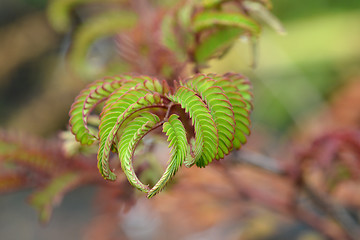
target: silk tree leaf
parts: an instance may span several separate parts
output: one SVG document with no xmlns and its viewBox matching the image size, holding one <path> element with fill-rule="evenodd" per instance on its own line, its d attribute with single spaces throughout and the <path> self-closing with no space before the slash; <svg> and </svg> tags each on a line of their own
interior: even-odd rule
<svg viewBox="0 0 360 240">
<path fill-rule="evenodd" d="M 143 89 L 133 89 L 126 92 L 115 102 L 114 101 L 113 105 L 117 103 L 116 108 L 112 106 L 102 113 L 99 129 L 100 144 L 98 154 L 98 167 L 100 172 L 105 179 L 114 180 L 116 179 L 116 175 L 110 171 L 109 166 L 108 160 L 111 148 L 111 145 L 106 144 L 106 140 L 111 132 L 112 129 L 115 125 L 117 121 L 118 116 L 125 112 L 128 107 L 132 104 L 136 103 L 138 99 L 148 92 Z M 110 137 L 114 138 L 116 133 Z"/>
<path fill-rule="evenodd" d="M 252 108 L 252 101 L 251 84 L 246 78 L 238 74 L 227 73 L 223 75 L 209 74 L 198 74 L 188 79 L 185 83 L 175 84 L 177 91 L 171 90 L 168 85 L 153 78 L 145 76 L 123 76 L 121 85 L 108 96 L 100 116 L 99 134 L 100 142 L 98 154 L 98 167 L 104 179 L 115 180 L 116 176 L 110 169 L 108 159 L 113 146 L 116 146 L 123 171 L 131 184 L 140 190 L 148 193 L 148 199 L 162 190 L 179 169 L 184 161 L 187 167 L 195 164 L 199 167 L 204 167 L 215 159 L 221 159 L 233 149 L 239 149 L 245 143 L 250 132 L 250 112 Z M 148 133 L 161 125 L 168 138 L 169 145 L 172 149 L 167 168 L 156 184 L 151 189 L 140 181 L 136 175 L 132 162 L 136 148 L 143 137 Z M 185 126 L 181 123 L 186 117 L 180 120 L 178 115 L 173 114 L 168 118 L 169 113 L 180 110 L 179 105 L 188 115 L 194 129 L 194 137 L 187 140 Z M 95 101 L 89 102 L 90 106 L 101 98 L 93 97 Z M 158 116 L 150 112 L 156 108 Z M 163 113 L 157 111 L 163 108 Z M 88 105 L 85 112 L 90 110 Z M 164 116 L 163 121 L 158 117 Z M 171 108 L 175 104 L 178 108 Z M 98 86 L 95 89 L 103 89 Z"/>
<path fill-rule="evenodd" d="M 242 29 L 231 27 L 226 27 L 224 28 L 220 28 L 216 31 L 208 36 L 199 44 L 195 50 L 195 60 L 199 63 L 204 63 L 209 59 L 217 54 L 221 53 L 232 45 L 235 39 L 236 39 L 243 33 Z"/>
<path fill-rule="evenodd" d="M 215 26 L 220 26 L 235 27 L 249 31 L 252 34 L 256 36 L 260 33 L 260 26 L 253 20 L 247 16 L 240 13 L 230 13 L 222 12 L 208 11 L 204 11 L 195 15 L 193 22 L 193 27 L 194 31 L 198 32 L 208 28 L 212 28 Z"/>
<path fill-rule="evenodd" d="M 159 118 L 155 115 L 148 112 L 144 112 L 126 125 L 121 136 L 117 146 L 119 158 L 121 163 L 121 166 L 129 182 L 135 187 L 140 190 L 144 192 L 148 192 L 150 190 L 148 186 L 144 185 L 137 177 L 133 167 L 132 160 L 134 155 L 135 149 L 139 141 L 160 122 Z"/>
<path fill-rule="evenodd" d="M 71 107 L 70 114 L 70 128 L 72 132 L 80 143 L 89 145 L 93 143 L 98 137 L 93 133 L 91 133 L 87 125 L 87 119 L 90 113 L 97 105 L 103 101 L 116 89 L 120 87 L 123 81 L 122 77 L 118 76 L 120 77 L 107 78 L 97 81 L 91 84 L 84 89 L 76 98 L 74 102 Z"/>
<path fill-rule="evenodd" d="M 112 105 L 111 109 L 109 109 L 107 113 L 104 114 L 103 121 L 100 127 L 105 128 L 104 133 L 100 138 L 100 145 L 98 155 L 98 167 L 103 176 L 112 180 L 114 180 L 115 175 L 109 171 L 108 157 L 109 159 L 110 150 L 115 138 L 117 133 L 122 125 L 129 116 L 138 111 L 142 109 L 154 107 L 165 107 L 159 93 L 150 93 L 146 90 L 141 88 L 139 89 L 136 88 L 125 93 L 125 95 Z"/>
<path fill-rule="evenodd" d="M 229 98 L 226 95 L 222 88 L 215 85 L 217 84 L 216 80 L 208 76 L 202 74 L 198 74 L 193 77 L 187 81 L 187 86 L 192 89 L 201 96 L 207 105 L 214 120 L 218 131 L 219 141 L 219 145 L 218 152 L 215 158 L 220 159 L 227 155 L 232 148 L 232 143 L 234 138 L 236 122 L 234 116 L 233 107 L 230 102 Z"/>
<path fill-rule="evenodd" d="M 148 198 L 152 197 L 162 190 L 175 174 L 183 163 L 186 158 L 188 150 L 188 145 L 186 135 L 186 131 L 182 123 L 179 119 L 178 115 L 173 114 L 169 117 L 168 121 L 163 124 L 163 132 L 165 132 L 168 137 L 169 147 L 172 147 L 171 152 L 171 158 L 165 171 L 160 179 L 148 193 Z"/>
<path fill-rule="evenodd" d="M 233 108 L 234 116 L 236 124 L 235 129 L 235 133 L 233 143 L 233 148 L 236 149 L 242 148 L 240 147 L 247 142 L 247 138 L 250 134 L 250 127 L 251 123 L 250 118 L 250 112 L 252 108 L 252 102 L 251 84 L 246 78 L 239 74 L 227 73 L 222 77 L 214 74 L 210 74 L 211 78 L 217 79 L 216 84 L 223 89 L 224 93 L 228 97 L 231 104 Z M 246 97 L 244 99 L 243 93 Z"/>
<path fill-rule="evenodd" d="M 213 118 L 210 113 L 210 111 L 206 105 L 200 97 L 192 90 L 185 86 L 181 86 L 177 91 L 174 96 L 168 96 L 172 101 L 176 103 L 180 103 L 182 108 L 188 113 L 192 121 L 195 131 L 195 149 L 192 149 L 192 158 L 186 160 L 185 165 L 190 166 L 195 163 L 198 167 L 204 167 L 212 161 L 215 157 L 218 151 L 219 141 L 216 125 Z"/>
<path fill-rule="evenodd" d="M 227 73 L 223 76 L 227 78 L 228 78 L 232 85 L 236 87 L 238 92 L 242 95 L 243 100 L 246 104 L 246 109 L 250 111 L 252 111 L 253 107 L 252 103 L 253 99 L 252 88 L 251 82 L 244 76 L 240 74 L 232 73 Z"/>
<path fill-rule="evenodd" d="M 29 201 L 31 205 L 35 207 L 39 211 L 40 215 L 40 220 L 43 222 L 47 222 L 51 216 L 52 208 L 60 202 L 65 193 L 69 191 L 77 186 L 83 182 L 84 180 L 83 176 L 76 172 L 70 172 L 65 172 L 54 178 L 42 189 L 33 193 L 30 197 Z"/>
<path fill-rule="evenodd" d="M 136 76 L 138 77 L 127 76 L 128 81 L 110 95 L 103 108 L 101 115 L 99 130 L 100 144 L 98 154 L 98 167 L 100 172 L 105 179 L 114 180 L 116 179 L 115 173 L 110 172 L 108 160 L 111 147 L 115 139 L 115 136 L 121 125 L 132 113 L 141 109 L 141 108 L 164 107 L 162 101 L 160 94 L 165 94 L 169 92 L 169 87 L 165 82 L 161 82 L 155 78 L 153 78 L 146 76 Z"/>
</svg>

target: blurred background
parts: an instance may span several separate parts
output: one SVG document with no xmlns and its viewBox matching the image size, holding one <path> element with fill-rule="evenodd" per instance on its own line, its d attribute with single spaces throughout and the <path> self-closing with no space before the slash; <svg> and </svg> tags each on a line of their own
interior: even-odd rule
<svg viewBox="0 0 360 240">
<path fill-rule="evenodd" d="M 244 73 L 250 78 L 254 86 L 255 106 L 252 118 L 253 123 L 252 132 L 247 148 L 275 158 L 283 159 L 289 156 L 289 147 L 293 144 L 304 144 L 330 129 L 360 127 L 360 1 L 311 0 L 295 1 L 273 0 L 273 14 L 279 18 L 286 30 L 286 34 L 279 34 L 269 27 L 265 25 L 254 56 L 248 42 L 240 40 L 222 60 L 213 60 L 205 71 L 221 73 L 231 71 Z M 71 44 L 72 31 L 61 34 L 57 33 L 49 23 L 46 14 L 47 0 L 0 0 L 0 127 L 5 129 L 48 138 L 55 138 L 61 130 L 66 130 L 70 105 L 75 97 L 87 81 L 68 70 L 66 56 Z M 5 240 L 30 239 L 38 240 L 53 239 L 93 239 L 88 236 L 92 218 L 98 215 L 93 198 L 96 190 L 91 187 L 83 187 L 67 195 L 61 205 L 55 209 L 50 223 L 45 226 L 39 224 L 35 210 L 29 207 L 25 200 L 30 191 L 23 191 L 0 196 L 0 238 Z M 230 225 L 214 219 L 205 223 L 198 229 L 194 227 L 193 232 L 182 239 L 221 239 L 221 235 L 216 234 L 229 228 L 243 229 L 243 239 L 327 239 L 300 222 L 295 223 L 281 216 L 275 216 L 267 211 L 257 209 L 254 215 L 258 217 L 247 216 L 248 221 L 239 226 Z M 128 239 L 152 239 L 143 237 L 161 224 L 161 217 L 144 207 L 149 203 L 137 203 L 128 214 L 128 221 L 121 227 L 131 229 L 131 220 L 144 225 L 144 231 Z M 176 208 L 178 202 L 173 195 L 163 200 L 170 204 L 168 209 Z M 288 228 L 281 228 L 272 220 L 275 218 Z M 251 67 L 254 57 L 256 61 L 256 68 Z M 166 212 L 164 205 L 159 211 Z M 256 234 L 252 231 L 245 229 L 257 229 Z M 214 210 L 225 209 L 226 205 Z"/>
</svg>

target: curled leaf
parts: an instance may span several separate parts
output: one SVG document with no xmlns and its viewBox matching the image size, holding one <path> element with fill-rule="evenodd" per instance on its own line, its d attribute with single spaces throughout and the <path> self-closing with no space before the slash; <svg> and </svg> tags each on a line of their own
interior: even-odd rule
<svg viewBox="0 0 360 240">
<path fill-rule="evenodd" d="M 87 119 L 92 110 L 100 103 L 106 99 L 114 90 L 119 88 L 123 82 L 121 77 L 115 77 L 113 78 L 105 78 L 101 80 L 95 82 L 91 84 L 86 88 L 76 97 L 75 101 L 72 105 L 69 115 L 70 115 L 70 128 L 76 138 L 80 143 L 89 145 L 93 143 L 98 137 L 93 133 L 91 133 L 87 124 Z"/>
<path fill-rule="evenodd" d="M 156 115 L 149 113 L 143 113 L 142 116 L 135 118 L 133 121 L 129 122 L 125 128 L 118 144 L 118 153 L 120 160 L 122 168 L 130 183 L 135 187 L 140 190 L 144 192 L 149 192 L 149 187 L 145 185 L 140 181 L 135 173 L 132 162 L 136 146 L 141 139 L 159 123 L 159 119 Z"/>
<path fill-rule="evenodd" d="M 105 179 L 116 180 L 116 174 L 110 170 L 109 161 L 111 150 L 118 153 L 122 169 L 130 183 L 139 190 L 148 193 L 148 198 L 152 197 L 162 190 L 175 174 L 183 163 L 189 167 L 195 164 L 199 167 L 204 167 L 215 159 L 222 159 L 233 149 L 238 149 L 245 143 L 250 132 L 250 113 L 252 109 L 252 102 L 251 83 L 240 74 L 228 73 L 223 75 L 209 74 L 197 74 L 189 78 L 183 83 L 175 85 L 175 89 L 171 89 L 168 85 L 148 76 L 121 76 L 121 82 L 116 89 L 112 88 L 108 91 L 104 91 L 103 82 L 94 85 L 82 93 L 78 104 L 75 113 L 81 112 L 85 117 L 78 117 L 82 122 L 82 130 L 86 129 L 83 125 L 90 109 L 100 101 L 106 100 L 100 115 L 99 136 L 98 165 L 99 171 Z M 171 147 L 171 157 L 164 172 L 156 184 L 151 188 L 139 180 L 133 165 L 135 151 L 143 137 L 150 132 L 163 125 L 163 131 L 168 137 L 169 147 Z M 191 120 L 192 125 L 185 129 L 183 121 Z"/>
<path fill-rule="evenodd" d="M 165 132 L 168 137 L 169 147 L 171 147 L 171 158 L 165 171 L 163 175 L 155 185 L 148 193 L 148 198 L 152 197 L 163 189 L 170 180 L 175 174 L 183 163 L 186 158 L 188 150 L 188 147 L 185 129 L 178 116 L 174 114 L 169 117 L 168 121 L 163 124 L 163 132 Z"/>
</svg>

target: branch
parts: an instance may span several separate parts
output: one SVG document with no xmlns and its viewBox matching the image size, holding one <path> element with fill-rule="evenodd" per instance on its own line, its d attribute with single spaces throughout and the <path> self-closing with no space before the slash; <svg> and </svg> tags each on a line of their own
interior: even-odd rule
<svg viewBox="0 0 360 240">
<path fill-rule="evenodd" d="M 315 207 L 323 211 L 326 215 L 339 224 L 341 228 L 344 233 L 349 239 L 354 240 L 359 239 L 360 233 L 360 227 L 358 223 L 351 217 L 348 211 L 344 207 L 340 205 L 335 203 L 325 196 L 321 195 L 309 186 L 304 180 L 304 176 L 300 176 L 302 179 L 301 183 L 296 186 L 294 184 L 294 188 L 298 188 L 298 191 L 294 193 L 299 193 L 302 189 L 306 195 Z M 284 169 L 280 166 L 278 161 L 272 158 L 263 155 L 258 153 L 247 150 L 235 151 L 233 156 L 232 161 L 239 163 L 245 164 L 256 167 L 271 174 L 274 174 L 280 176 L 285 176 L 289 177 L 289 181 L 295 184 L 293 179 L 290 178 L 289 173 Z M 294 215 L 304 220 L 317 229 L 329 236 L 330 234 L 323 231 L 325 230 L 323 226 L 318 226 L 322 224 L 315 224 L 311 221 L 310 223 L 308 218 L 303 218 L 304 214 L 298 214 L 296 209 L 297 205 L 293 211 L 296 211 Z M 298 196 L 295 196 L 294 200 L 297 202 Z"/>
<path fill-rule="evenodd" d="M 278 161 L 274 159 L 256 152 L 251 151 L 247 150 L 242 150 L 233 152 L 234 156 L 235 157 L 231 159 L 237 163 L 241 163 L 253 166 L 277 175 L 287 175 L 287 174 L 284 169 L 282 169 L 279 165 Z"/>
<path fill-rule="evenodd" d="M 346 234 L 348 235 L 349 239 L 355 240 L 359 239 L 360 233 L 360 228 L 358 223 L 352 218 L 347 210 L 342 206 L 331 201 L 326 196 L 322 196 L 307 184 L 303 184 L 302 188 L 311 201 L 328 215 L 339 224 Z"/>
</svg>

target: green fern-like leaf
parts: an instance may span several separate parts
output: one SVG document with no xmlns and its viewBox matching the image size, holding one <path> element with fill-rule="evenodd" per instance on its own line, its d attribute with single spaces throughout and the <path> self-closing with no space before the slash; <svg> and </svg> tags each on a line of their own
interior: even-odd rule
<svg viewBox="0 0 360 240">
<path fill-rule="evenodd" d="M 103 125 L 104 129 L 105 127 L 109 130 L 104 131 L 107 136 L 106 138 L 100 137 L 100 146 L 98 156 L 99 166 L 98 166 L 104 177 L 108 177 L 113 180 L 114 175 L 108 171 L 108 160 L 111 147 L 114 141 L 116 135 L 121 126 L 129 116 L 138 111 L 145 108 L 152 107 L 159 107 L 163 106 L 162 100 L 158 93 L 148 93 L 143 89 L 134 89 L 136 90 L 131 90 L 125 94 L 123 98 L 117 103 L 113 105 L 111 109 L 111 113 L 104 115 L 111 121 L 106 121 L 106 125 Z M 119 116 L 115 119 L 113 116 L 111 119 L 109 115 L 114 116 Z"/>
<path fill-rule="evenodd" d="M 236 74 L 225 74 L 224 77 L 218 77 L 217 85 L 222 88 L 226 96 L 228 97 L 232 107 L 236 124 L 235 129 L 235 133 L 233 143 L 233 148 L 237 149 L 241 148 L 242 144 L 245 144 L 250 133 L 250 112 L 252 108 L 251 102 L 247 102 L 242 93 L 251 101 L 252 99 L 250 89 L 250 85 L 247 86 L 248 89 L 243 92 L 238 88 L 242 88 L 242 84 L 240 79 L 244 79 L 242 82 L 246 82 L 247 83 L 244 77 L 240 75 Z M 216 75 L 212 75 L 212 77 L 216 78 Z M 239 82 L 233 80 L 236 78 Z"/>
<path fill-rule="evenodd" d="M 236 122 L 235 122 L 233 109 L 228 97 L 226 95 L 222 88 L 216 85 L 216 80 L 207 76 L 201 75 L 197 75 L 188 81 L 188 85 L 201 96 L 209 108 L 211 114 L 215 122 L 218 131 L 219 141 L 218 152 L 215 158 L 217 159 L 224 158 L 224 156 L 228 154 L 232 147 L 232 143 L 234 138 Z"/>
<path fill-rule="evenodd" d="M 148 194 L 148 198 L 152 197 L 164 188 L 166 185 L 175 174 L 183 163 L 186 158 L 188 150 L 188 147 L 185 129 L 178 116 L 174 114 L 169 117 L 168 121 L 163 124 L 163 132 L 165 132 L 168 137 L 169 147 L 172 147 L 171 152 L 171 158 L 165 171 L 161 178 L 149 192 Z"/>
<path fill-rule="evenodd" d="M 129 81 L 128 84 L 123 86 L 113 93 L 109 99 L 105 104 L 104 109 L 102 113 L 99 133 L 100 139 L 100 145 L 98 155 L 98 167 L 104 178 L 115 181 L 116 177 L 110 170 L 108 160 L 112 144 L 113 144 L 116 135 L 121 126 L 126 120 L 130 116 L 141 109 L 154 107 L 163 108 L 164 106 L 161 98 L 158 92 L 164 93 L 168 90 L 159 81 L 143 77 L 141 78 L 134 78 L 134 81 Z M 130 86 L 130 90 L 126 91 L 127 90 Z"/>
<path fill-rule="evenodd" d="M 143 184 L 138 178 L 135 173 L 132 163 L 132 159 L 137 145 L 140 140 L 159 123 L 159 119 L 156 115 L 149 113 L 145 112 L 140 116 L 128 123 L 126 127 L 125 127 L 118 144 L 118 153 L 120 160 L 122 168 L 130 183 L 141 191 L 145 192 L 149 192 L 149 187 Z"/>
<path fill-rule="evenodd" d="M 113 91 L 121 86 L 123 82 L 123 77 L 115 77 L 113 78 L 105 78 L 99 81 L 97 81 L 91 84 L 85 89 L 76 97 L 75 101 L 72 105 L 70 112 L 70 124 L 71 130 L 77 139 L 80 143 L 89 145 L 93 143 L 97 138 L 95 134 L 90 132 L 89 128 L 87 125 L 87 119 L 90 113 L 96 106 L 107 98 Z"/>
<path fill-rule="evenodd" d="M 110 81 L 112 88 L 105 88 L 104 82 L 95 84 L 80 94 L 72 112 L 81 124 L 82 130 L 86 131 L 86 118 L 93 107 L 106 99 L 100 115 L 99 136 L 98 165 L 99 171 L 105 179 L 116 180 L 116 174 L 110 170 L 109 159 L 111 150 L 118 153 L 121 167 L 130 183 L 138 189 L 148 193 L 148 198 L 152 197 L 162 190 L 175 174 L 183 163 L 189 167 L 195 164 L 199 167 L 204 167 L 215 159 L 222 159 L 233 149 L 239 149 L 246 141 L 250 133 L 250 113 L 252 109 L 252 101 L 251 84 L 246 78 L 238 74 L 228 73 L 224 75 L 208 74 L 197 74 L 180 84 L 176 83 L 174 88 L 170 88 L 166 83 L 147 76 L 134 76 L 126 75 L 118 78 L 116 84 Z M 133 166 L 133 160 L 136 148 L 144 136 L 162 124 L 163 131 L 168 137 L 169 147 L 171 147 L 171 157 L 163 174 L 155 185 L 151 188 L 140 181 Z M 191 119 L 192 127 L 186 129 L 182 122 L 187 118 Z M 186 135 L 190 136 L 189 143 Z"/>
<path fill-rule="evenodd" d="M 191 153 L 193 157 L 192 159 L 187 161 L 186 165 L 190 166 L 194 164 L 200 167 L 204 167 L 208 164 L 214 159 L 217 154 L 218 146 L 218 132 L 213 118 L 210 113 L 209 109 L 201 98 L 192 90 L 185 86 L 181 86 L 177 91 L 174 96 L 169 97 L 176 103 L 180 103 L 182 107 L 185 111 L 189 113 L 193 125 L 195 129 L 195 149 L 192 149 Z"/>
<path fill-rule="evenodd" d="M 225 77 L 230 81 L 232 85 L 236 87 L 237 90 L 241 95 L 243 99 L 243 100 L 246 104 L 246 109 L 250 111 L 253 109 L 252 103 L 253 97 L 252 92 L 252 88 L 251 84 L 249 80 L 243 76 L 239 74 L 231 73 L 227 73 L 223 76 Z"/>
</svg>

